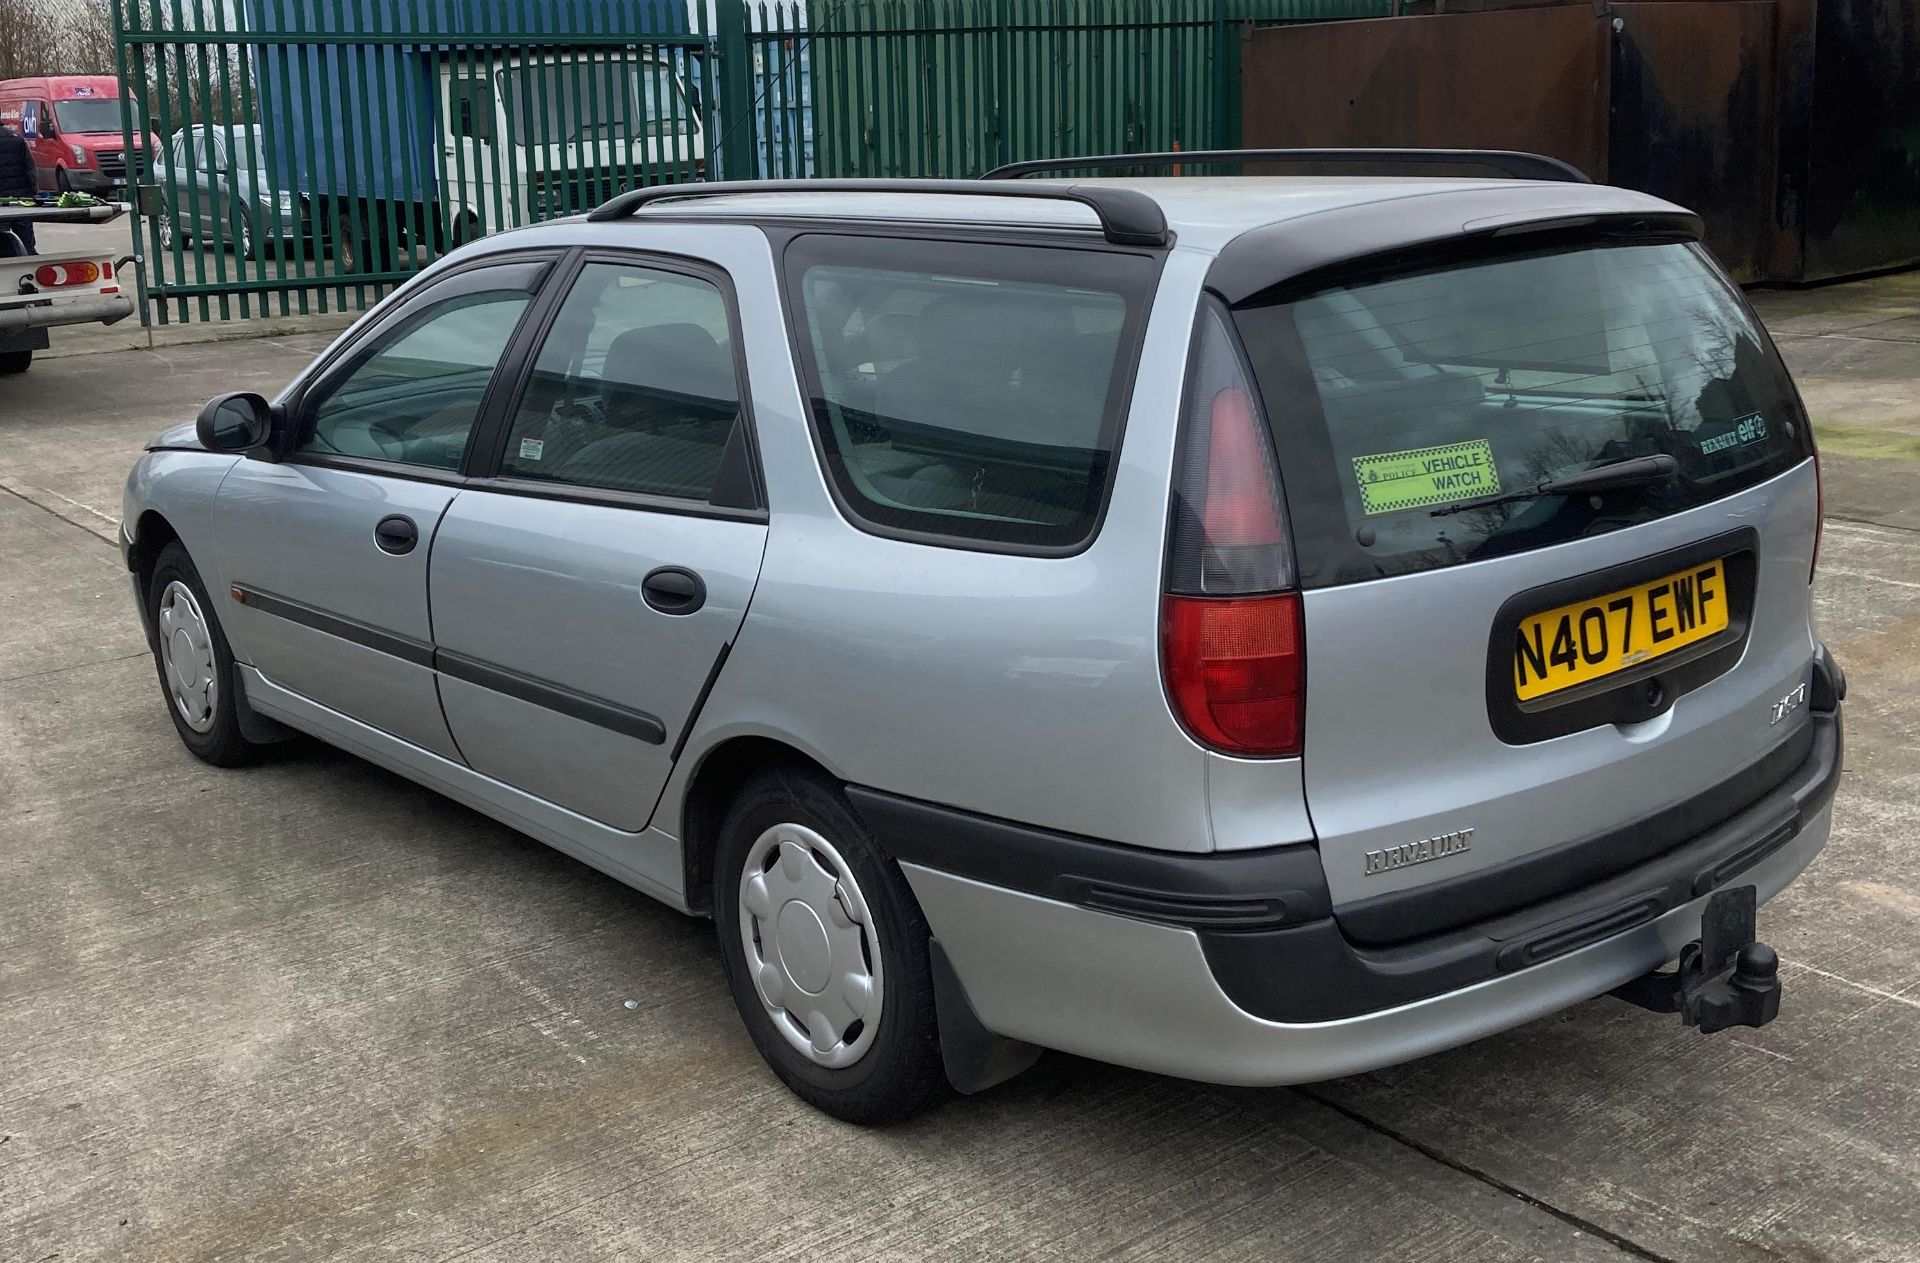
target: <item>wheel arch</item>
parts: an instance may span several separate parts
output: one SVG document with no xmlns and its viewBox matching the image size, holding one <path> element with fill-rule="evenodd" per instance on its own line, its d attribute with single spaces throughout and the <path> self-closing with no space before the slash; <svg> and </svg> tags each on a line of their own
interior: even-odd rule
<svg viewBox="0 0 1920 1263">
<path fill-rule="evenodd" d="M 130 542 L 126 554 L 127 568 L 138 580 L 144 610 L 149 578 L 160 553 L 168 544 L 182 540 L 179 532 L 159 509 L 147 508 L 139 514 L 128 533 Z"/>
<path fill-rule="evenodd" d="M 684 896 L 689 912 L 710 916 L 713 867 L 721 824 L 738 793 L 750 778 L 768 768 L 787 767 L 824 777 L 840 784 L 844 779 L 796 745 L 771 734 L 748 734 L 726 737 L 700 753 L 691 770 L 680 800 L 678 815 L 683 861 Z"/>
</svg>

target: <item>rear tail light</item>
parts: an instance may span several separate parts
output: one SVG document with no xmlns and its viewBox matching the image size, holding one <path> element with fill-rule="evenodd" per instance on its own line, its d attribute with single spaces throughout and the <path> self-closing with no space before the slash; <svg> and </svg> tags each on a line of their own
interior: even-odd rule
<svg viewBox="0 0 1920 1263">
<path fill-rule="evenodd" d="M 35 282 L 43 289 L 95 284 L 101 279 L 102 270 L 99 265 L 84 260 L 42 265 L 34 273 Z"/>
<path fill-rule="evenodd" d="M 1304 645 L 1301 600 L 1294 586 L 1294 569 L 1273 442 L 1221 306 L 1210 301 L 1202 312 L 1180 439 L 1161 630 L 1163 675 L 1175 714 L 1197 739 L 1226 753 L 1250 756 L 1287 756 L 1301 753 L 1304 721 Z"/>
<path fill-rule="evenodd" d="M 1291 592 L 1251 598 L 1223 598 L 1168 595 L 1163 598 L 1162 637 L 1166 683 L 1178 714 L 1192 734 L 1209 745 L 1234 755 L 1295 756 L 1302 751 L 1305 661 L 1300 596 Z"/>
</svg>

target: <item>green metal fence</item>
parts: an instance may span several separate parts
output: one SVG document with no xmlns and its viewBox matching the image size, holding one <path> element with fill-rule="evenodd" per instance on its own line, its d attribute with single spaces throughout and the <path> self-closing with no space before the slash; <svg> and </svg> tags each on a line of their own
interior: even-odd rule
<svg viewBox="0 0 1920 1263">
<path fill-rule="evenodd" d="M 114 0 L 128 167 L 141 187 L 134 230 L 149 314 L 160 321 L 362 309 L 433 258 L 469 237 L 591 207 L 623 187 L 701 177 L 716 100 L 717 39 L 700 27 L 706 11 L 660 0 L 573 0 L 544 4 L 432 0 Z M 717 5 L 738 19 L 741 5 Z"/>
<path fill-rule="evenodd" d="M 128 178 L 139 189 L 133 223 L 147 318 L 163 322 L 360 310 L 448 249 L 473 236 L 582 210 L 631 185 L 721 177 L 975 174 L 1007 160 L 1076 154 L 1232 145 L 1238 134 L 1239 37 L 1248 24 L 1383 14 L 1391 0 L 509 0 L 112 0 Z"/>
<path fill-rule="evenodd" d="M 924 0 L 920 3 L 838 0 L 812 6 L 809 30 L 818 174 L 841 176 L 967 176 L 1010 161 L 1060 156 L 1233 146 L 1239 134 L 1240 37 L 1247 25 L 1387 15 L 1392 0 Z"/>
</svg>

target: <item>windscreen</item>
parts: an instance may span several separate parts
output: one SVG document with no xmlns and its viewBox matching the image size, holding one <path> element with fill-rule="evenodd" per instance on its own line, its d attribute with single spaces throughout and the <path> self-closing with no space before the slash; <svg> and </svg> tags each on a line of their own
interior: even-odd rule
<svg viewBox="0 0 1920 1263">
<path fill-rule="evenodd" d="M 624 60 L 582 61 L 517 68 L 501 74 L 511 127 L 528 144 L 549 144 L 578 140 L 618 139 L 686 134 L 691 110 L 673 71 L 659 61 Z"/>
<path fill-rule="evenodd" d="M 1734 288 L 1692 244 L 1670 242 L 1566 249 L 1504 256 L 1338 285 L 1297 299 L 1242 308 L 1235 316 L 1276 428 L 1304 583 L 1323 585 L 1476 560 L 1630 526 L 1722 498 L 1792 467 L 1811 452 L 1804 413 L 1783 368 Z M 1600 494 L 1535 495 L 1541 482 L 1658 453 L 1675 459 L 1675 477 Z"/>
<path fill-rule="evenodd" d="M 107 133 L 119 134 L 122 130 L 120 112 L 121 102 L 116 98 L 63 99 L 54 104 L 55 119 L 61 132 L 74 134 Z M 143 127 L 137 107 L 133 109 L 132 128 L 136 133 Z"/>
</svg>

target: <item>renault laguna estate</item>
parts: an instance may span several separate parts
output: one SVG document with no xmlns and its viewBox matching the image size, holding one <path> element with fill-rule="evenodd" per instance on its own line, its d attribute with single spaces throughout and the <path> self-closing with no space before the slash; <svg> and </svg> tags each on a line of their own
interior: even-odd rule
<svg viewBox="0 0 1920 1263">
<path fill-rule="evenodd" d="M 1770 340 L 1684 210 L 1527 154 L 1323 152 L 1333 176 L 1163 177 L 1176 163 L 1301 160 L 1299 151 L 1074 160 L 1004 169 L 983 180 L 725 183 L 635 189 L 589 214 L 477 240 L 400 286 L 273 399 L 230 393 L 152 443 L 126 487 L 123 547 L 174 727 L 194 756 L 227 768 L 298 732 L 383 764 L 717 926 L 729 988 L 753 1043 L 792 1091 L 834 1116 L 871 1123 L 913 1112 L 942 1081 L 972 1093 L 1019 1073 L 1045 1048 L 1214 1083 L 1275 1086 L 1360 1072 L 1451 1047 L 1609 992 L 1707 1031 L 1771 1020 L 1780 1006 L 1778 964 L 1754 917 L 1824 846 L 1840 761 L 1842 676 L 1811 626 L 1821 487 L 1808 418 Z"/>
</svg>

